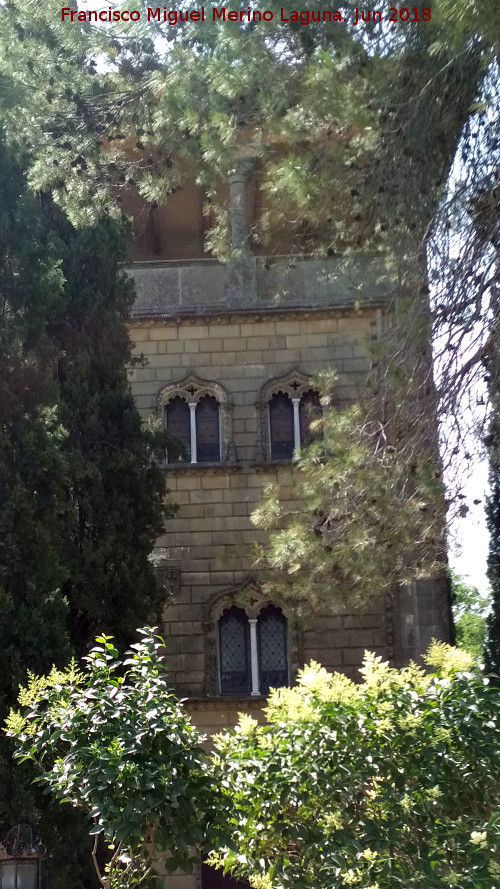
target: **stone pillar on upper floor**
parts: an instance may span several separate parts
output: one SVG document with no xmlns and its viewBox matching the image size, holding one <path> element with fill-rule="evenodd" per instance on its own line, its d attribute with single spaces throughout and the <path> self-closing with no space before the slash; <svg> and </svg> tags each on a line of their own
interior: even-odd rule
<svg viewBox="0 0 500 889">
<path fill-rule="evenodd" d="M 228 175 L 230 206 L 229 205 L 230 219 L 231 249 L 245 253 L 249 252 L 249 234 L 247 218 L 247 186 L 255 167 L 255 156 L 251 149 L 241 149 L 228 171 Z"/>
<path fill-rule="evenodd" d="M 228 264 L 228 290 L 231 301 L 238 307 L 243 307 L 255 299 L 257 286 L 256 277 L 256 259 L 249 247 L 249 238 L 250 234 L 248 225 L 247 202 L 248 183 L 254 170 L 255 158 L 250 149 L 242 148 L 228 170 L 230 231 L 230 244 L 233 255 L 231 260 Z"/>
</svg>

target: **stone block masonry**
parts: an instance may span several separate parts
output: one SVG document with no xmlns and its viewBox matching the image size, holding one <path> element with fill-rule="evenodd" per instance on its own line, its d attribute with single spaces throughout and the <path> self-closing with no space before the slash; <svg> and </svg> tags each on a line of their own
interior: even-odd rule
<svg viewBox="0 0 500 889">
<path fill-rule="evenodd" d="M 381 329 L 387 297 L 372 259 L 348 268 L 336 260 L 272 259 L 270 263 L 250 256 L 242 274 L 213 260 L 136 264 L 132 270 L 138 292 L 130 331 L 136 353 L 145 357 L 147 364 L 130 370 L 131 387 L 144 419 L 154 411 L 162 390 L 189 377 L 217 386 L 227 400 L 219 425 L 225 429 L 224 460 L 220 463 L 166 466 L 169 500 L 179 505 L 176 517 L 167 521 L 157 552 L 167 565 L 179 568 L 179 590 L 166 603 L 163 616 L 166 639 L 165 656 L 176 692 L 192 701 L 206 701 L 208 709 L 194 710 L 192 715 L 211 732 L 236 721 L 228 699 L 220 696 L 217 632 L 218 604 L 224 609 L 247 589 L 250 603 L 255 589 L 260 596 L 253 554 L 254 543 L 265 541 L 265 532 L 255 530 L 250 519 L 267 483 L 279 483 L 282 497 L 293 507 L 295 494 L 293 465 L 270 460 L 268 400 L 273 392 L 271 381 L 287 380 L 292 371 L 305 381 L 324 369 L 335 372 L 334 405 L 340 409 L 352 404 L 371 371 L 369 344 Z M 447 593 L 431 583 L 383 600 L 377 593 L 361 612 L 348 607 L 326 615 L 310 615 L 297 622 L 288 610 L 290 679 L 301 665 L 312 659 L 356 679 L 366 648 L 399 664 L 419 656 L 431 635 L 448 638 Z M 249 709 L 242 701 L 237 710 Z"/>
<path fill-rule="evenodd" d="M 231 403 L 233 463 L 199 466 L 170 466 L 166 469 L 170 492 L 169 500 L 178 504 L 176 517 L 167 521 L 159 550 L 168 553 L 168 562 L 180 566 L 180 590 L 174 601 L 166 605 L 163 616 L 166 635 L 166 658 L 177 693 L 196 699 L 218 693 L 214 676 L 207 676 L 207 661 L 214 658 L 214 628 L 206 627 L 213 599 L 243 584 L 253 572 L 253 542 L 266 537 L 252 526 L 250 515 L 260 502 L 265 484 L 279 482 L 283 495 L 293 504 L 294 490 L 293 467 L 289 464 L 271 464 L 262 453 L 261 432 L 262 412 L 257 403 L 262 385 L 295 369 L 312 376 L 323 369 L 334 370 L 338 380 L 338 408 L 344 407 L 364 383 L 370 366 L 366 346 L 372 335 L 376 308 L 355 311 L 340 308 L 305 312 L 222 314 L 176 318 L 137 318 L 130 329 L 136 352 L 147 356 L 147 367 L 131 371 L 132 390 L 141 396 L 140 409 L 145 418 L 153 409 L 159 388 L 190 375 L 224 385 Z M 351 674 L 361 663 L 365 646 L 385 655 L 390 654 L 386 639 L 386 613 L 376 599 L 367 614 L 340 614 L 312 617 L 296 630 L 298 645 L 294 669 L 313 658 L 331 670 L 342 669 Z M 222 724 L 210 711 L 203 717 L 214 730 Z"/>
</svg>

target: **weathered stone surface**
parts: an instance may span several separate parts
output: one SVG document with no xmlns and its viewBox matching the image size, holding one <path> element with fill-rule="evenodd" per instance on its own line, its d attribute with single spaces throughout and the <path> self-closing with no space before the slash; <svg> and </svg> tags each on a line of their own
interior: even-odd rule
<svg viewBox="0 0 500 889">
<path fill-rule="evenodd" d="M 266 446 L 267 402 L 262 394 L 270 380 L 285 378 L 292 368 L 307 376 L 329 367 L 338 374 L 334 400 L 340 408 L 353 401 L 369 370 L 368 344 L 376 328 L 377 308 L 383 301 L 383 288 L 375 284 L 376 270 L 362 262 L 348 274 L 341 271 L 339 261 L 295 260 L 265 267 L 263 261 L 250 258 L 242 271 L 208 261 L 135 265 L 132 270 L 139 291 L 131 333 L 137 353 L 144 353 L 150 364 L 131 370 L 131 386 L 144 418 L 151 412 L 163 387 L 191 376 L 223 386 L 228 398 L 231 426 L 227 450 L 231 461 L 224 464 L 166 467 L 170 501 L 179 504 L 176 517 L 168 520 L 158 545 L 164 559 L 180 567 L 180 588 L 177 597 L 166 606 L 163 618 L 167 638 L 166 659 L 176 691 L 183 696 L 215 695 L 218 689 L 217 638 L 213 602 L 243 587 L 254 572 L 254 542 L 266 537 L 252 525 L 251 514 L 259 503 L 266 483 L 280 483 L 282 497 L 292 506 L 295 498 L 294 471 L 289 463 L 271 463 Z M 385 600 L 376 596 L 362 612 L 344 608 L 326 616 L 314 615 L 294 629 L 289 617 L 291 678 L 312 657 L 332 670 L 339 669 L 356 678 L 366 647 L 400 664 L 419 656 L 432 636 L 446 638 L 448 630 L 447 592 L 432 584 L 396 594 L 394 609 L 387 608 Z M 222 717 L 213 718 L 207 715 L 207 730 L 220 729 Z M 225 708 L 228 726 L 237 716 Z"/>
<path fill-rule="evenodd" d="M 368 305 L 379 304 L 387 299 L 388 285 L 379 283 L 382 269 L 379 263 L 369 257 L 358 257 L 347 264 L 336 258 L 319 260 L 298 257 L 260 258 L 249 256 L 241 264 L 222 264 L 215 260 L 203 259 L 180 262 L 154 262 L 136 263 L 126 269 L 135 281 L 137 296 L 133 312 L 136 317 L 163 317 L 190 314 L 206 314 L 218 311 L 300 309 L 359 304 Z"/>
</svg>

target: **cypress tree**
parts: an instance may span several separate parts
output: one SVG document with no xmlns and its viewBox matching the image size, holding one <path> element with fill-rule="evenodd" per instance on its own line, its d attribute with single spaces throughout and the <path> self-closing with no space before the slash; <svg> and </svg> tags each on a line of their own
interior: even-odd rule
<svg viewBox="0 0 500 889">
<path fill-rule="evenodd" d="M 33 196 L 26 186 L 22 160 L 14 159 L 0 139 L 0 653 L 0 724 L 4 719 L 29 671 L 43 674 L 54 664 L 63 668 L 73 654 L 80 655 L 89 649 L 97 630 L 114 633 L 123 647 L 132 640 L 136 627 L 156 618 L 162 599 L 148 555 L 162 527 L 164 478 L 154 458 L 157 439 L 143 429 L 129 390 L 126 370 L 132 356 L 126 323 L 133 291 L 118 265 L 125 255 L 122 225 L 105 216 L 88 228 L 76 231 L 47 195 Z M 10 742 L 0 737 L 0 836 L 16 822 L 31 822 L 46 845 L 50 884 L 53 889 L 86 889 L 96 884 L 89 868 L 87 825 L 77 814 L 51 805 L 32 782 L 34 775 L 28 766 L 12 768 Z"/>
<path fill-rule="evenodd" d="M 61 269 L 66 280 L 64 306 L 49 325 L 51 338 L 57 349 L 60 418 L 66 433 L 62 445 L 67 477 L 67 512 L 62 550 L 68 576 L 61 589 L 68 602 L 71 639 L 79 654 L 100 630 L 114 635 L 121 647 L 129 643 L 137 627 L 157 616 L 161 597 L 148 556 L 162 529 L 163 474 L 151 459 L 156 443 L 153 437 L 143 428 L 129 388 L 126 369 L 131 363 L 131 347 L 126 323 L 133 296 L 132 284 L 118 268 L 118 261 L 125 259 L 121 227 L 106 217 L 88 229 L 75 231 L 65 219 Z"/>
</svg>

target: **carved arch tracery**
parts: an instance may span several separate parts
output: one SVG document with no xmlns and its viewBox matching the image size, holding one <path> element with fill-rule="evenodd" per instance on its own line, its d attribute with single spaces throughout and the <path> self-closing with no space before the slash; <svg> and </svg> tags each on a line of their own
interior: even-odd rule
<svg viewBox="0 0 500 889">
<path fill-rule="evenodd" d="M 259 393 L 258 404 L 266 406 L 273 394 L 282 392 L 290 397 L 301 397 L 307 390 L 311 388 L 311 375 L 307 374 L 297 368 L 293 368 L 282 376 L 273 378 L 267 381 L 261 388 Z"/>
</svg>

